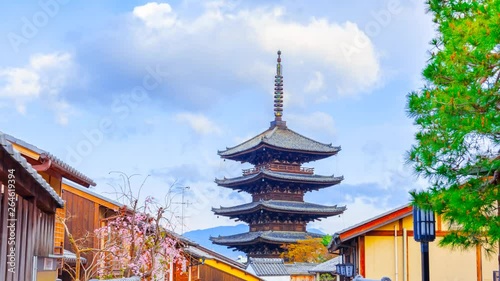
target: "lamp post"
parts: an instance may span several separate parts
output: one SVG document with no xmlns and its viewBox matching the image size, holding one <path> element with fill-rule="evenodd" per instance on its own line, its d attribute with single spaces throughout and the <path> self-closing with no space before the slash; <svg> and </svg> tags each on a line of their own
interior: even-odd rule
<svg viewBox="0 0 500 281">
<path fill-rule="evenodd" d="M 429 249 L 428 242 L 434 241 L 435 237 L 435 223 L 434 212 L 431 210 L 424 210 L 414 206 L 413 209 L 413 224 L 414 238 L 416 241 L 421 243 L 421 257 L 422 277 L 422 281 L 430 281 L 429 272 Z"/>
</svg>

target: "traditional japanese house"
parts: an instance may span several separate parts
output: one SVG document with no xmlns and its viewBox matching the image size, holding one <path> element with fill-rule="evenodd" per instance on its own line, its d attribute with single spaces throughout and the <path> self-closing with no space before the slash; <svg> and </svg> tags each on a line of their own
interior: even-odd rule
<svg viewBox="0 0 500 281">
<path fill-rule="evenodd" d="M 5 135 L 0 132 L 0 217 L 1 221 L 0 228 L 0 255 L 0 280 L 24 281 L 28 280 L 51 281 L 55 280 L 57 276 L 57 257 L 53 255 L 54 243 L 55 214 L 57 209 L 63 207 L 63 200 L 52 188 L 6 139 Z"/>
<path fill-rule="evenodd" d="M 4 134 L 7 141 L 9 141 L 15 149 L 21 153 L 21 154 L 54 190 L 58 196 L 62 197 L 62 184 L 64 178 L 87 188 L 96 185 L 94 181 L 52 154 L 31 144 L 8 134 Z M 63 255 L 63 248 L 65 236 L 64 226 L 57 219 L 55 225 L 54 242 L 54 254 Z M 57 216 L 63 218 L 65 217 L 65 213 L 64 209 L 57 209 Z"/>
<path fill-rule="evenodd" d="M 284 264 L 284 260 L 280 258 L 249 258 L 247 266 L 247 271 L 252 273 L 267 281 L 291 281 L 291 275 Z"/>
<path fill-rule="evenodd" d="M 188 261 L 186 270 L 182 270 L 178 265 L 176 268 L 175 274 L 173 277 L 173 281 L 210 281 L 214 280 L 235 281 L 262 281 L 264 279 L 246 270 L 246 266 L 216 252 L 210 250 L 198 244 L 184 238 L 181 238 L 181 243 L 185 244 L 184 253 Z"/>
<path fill-rule="evenodd" d="M 116 201 L 101 195 L 88 188 L 67 180 L 62 180 L 62 197 L 66 203 L 65 209 L 66 225 L 73 236 L 78 239 L 88 236 L 90 238 L 79 241 L 79 246 L 87 248 L 98 249 L 101 247 L 101 243 L 93 234 L 94 230 L 106 225 L 108 221 L 118 215 L 119 211 L 126 206 Z M 75 256 L 70 252 L 74 250 L 67 236 L 64 242 L 64 247 L 65 251 L 64 258 L 65 267 L 74 267 L 77 261 Z M 97 260 L 93 252 L 88 252 L 81 255 L 82 259 L 80 262 L 87 268 L 89 272 L 96 272 L 96 270 L 91 270 L 90 267 L 96 267 Z M 72 280 L 67 272 L 60 272 L 60 278 L 64 281 L 68 281 Z"/>
<path fill-rule="evenodd" d="M 93 223 L 91 219 L 96 217 L 87 215 L 86 211 L 91 209 L 78 209 L 83 208 L 82 201 L 77 202 L 71 198 L 65 198 L 63 191 L 65 186 L 69 188 L 71 185 L 80 186 L 81 189 L 87 189 L 91 186 L 95 186 L 95 182 L 91 179 L 52 154 L 36 146 L 8 134 L 0 133 L 4 138 L 20 155 L 45 182 L 50 186 L 57 196 L 66 201 L 65 208 L 60 208 L 56 209 L 56 217 L 66 218 L 66 211 L 70 209 L 72 214 L 79 214 L 79 216 L 74 218 L 69 222 L 70 226 L 70 231 L 77 231 L 77 234 L 88 231 L 91 232 L 95 229 L 90 226 L 98 225 L 99 222 Z M 59 220 L 54 219 L 54 230 L 52 234 L 53 243 L 51 243 L 53 249 L 49 255 L 57 257 L 64 262 L 70 263 L 74 262 L 74 254 L 70 252 L 72 247 L 68 247 L 64 226 Z M 71 224 L 89 226 L 86 229 L 73 228 Z M 59 267 L 59 274 L 62 274 L 61 269 L 62 263 L 58 263 Z"/>
<path fill-rule="evenodd" d="M 355 265 L 355 272 L 366 278 L 373 279 L 379 279 L 385 276 L 392 280 L 413 281 L 422 280 L 421 245 L 414 240 L 412 206 L 407 204 L 379 215 L 335 233 L 329 247 L 330 251 L 340 254 L 343 263 L 351 263 Z M 448 233 L 449 223 L 443 220 L 441 216 L 436 216 L 436 240 L 429 243 L 430 280 L 447 280 L 492 281 L 494 271 L 498 269 L 496 254 L 488 253 L 478 245 L 475 249 L 464 250 L 438 246 L 440 241 Z"/>
<path fill-rule="evenodd" d="M 290 281 L 320 281 L 318 280 L 320 279 L 316 280 L 316 274 L 309 271 L 313 268 L 319 264 L 315 263 L 305 263 L 295 262 L 297 263 L 285 264 L 285 266 L 290 275 Z"/>
<path fill-rule="evenodd" d="M 252 194 L 252 202 L 238 206 L 213 208 L 213 212 L 217 215 L 225 216 L 249 223 L 249 232 L 228 236 L 210 237 L 213 243 L 227 246 L 244 252 L 250 257 L 277 258 L 282 251 L 281 245 L 298 241 L 307 237 L 319 237 L 320 235 L 306 232 L 306 226 L 308 222 L 340 214 L 344 211 L 346 207 L 326 206 L 304 202 L 304 193 L 336 185 L 342 181 L 343 177 L 316 175 L 313 168 L 306 168 L 301 164 L 326 158 L 335 155 L 340 151 L 340 147 L 315 141 L 289 129 L 286 123 L 282 118 L 283 108 L 283 78 L 281 68 L 280 52 L 278 52 L 277 66 L 275 79 L 274 106 L 274 119 L 267 130 L 243 143 L 219 152 L 220 157 L 225 159 L 249 163 L 255 166 L 251 169 L 243 170 L 243 175 L 235 178 L 216 179 L 215 181 L 219 186 Z"/>
</svg>

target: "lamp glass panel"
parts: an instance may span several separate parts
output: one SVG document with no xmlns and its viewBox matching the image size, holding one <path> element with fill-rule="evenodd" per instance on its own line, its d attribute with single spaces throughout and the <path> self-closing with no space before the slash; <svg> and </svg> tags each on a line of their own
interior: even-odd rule
<svg viewBox="0 0 500 281">
<path fill-rule="evenodd" d="M 353 272 L 354 274 L 354 265 L 352 263 L 348 263 L 347 265 L 346 263 L 346 276 L 348 277 L 352 277 L 354 276 Z"/>
</svg>

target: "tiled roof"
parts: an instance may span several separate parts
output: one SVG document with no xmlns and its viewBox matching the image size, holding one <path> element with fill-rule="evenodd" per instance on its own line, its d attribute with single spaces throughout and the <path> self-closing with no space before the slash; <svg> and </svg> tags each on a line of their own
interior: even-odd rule
<svg viewBox="0 0 500 281">
<path fill-rule="evenodd" d="M 252 268 L 258 276 L 289 276 L 287 269 L 284 264 L 283 259 L 275 258 L 249 258 L 248 267 L 252 267 Z"/>
<path fill-rule="evenodd" d="M 254 149 L 261 145 L 267 145 L 280 149 L 278 148 L 289 150 L 304 151 L 316 153 L 321 153 L 334 154 L 340 151 L 340 147 L 334 146 L 331 144 L 326 144 L 318 142 L 295 132 L 285 127 L 276 126 L 265 131 L 245 142 L 234 147 L 228 148 L 223 151 L 219 151 L 218 154 L 223 157 L 229 156 Z"/>
<path fill-rule="evenodd" d="M 201 249 L 196 245 L 189 245 L 183 249 L 185 253 L 187 253 L 192 256 L 199 258 L 214 259 L 214 258 L 212 255 Z"/>
<path fill-rule="evenodd" d="M 63 207 L 64 203 L 62 199 L 46 181 L 39 175 L 37 171 L 32 168 L 32 167 L 27 161 L 18 151 L 13 148 L 11 143 L 6 140 L 6 135 L 0 132 L 0 144 L 3 149 L 14 158 L 14 160 L 18 162 L 25 170 L 29 172 L 34 179 L 38 182 L 43 189 L 47 191 L 52 198 L 56 201 L 59 207 Z"/>
<path fill-rule="evenodd" d="M 44 150 L 37 147 L 24 141 L 7 134 L 0 132 L 0 134 L 4 135 L 6 140 L 12 143 L 17 144 L 35 152 L 42 157 L 44 156 L 50 159 L 53 163 L 57 165 L 66 172 L 71 175 L 80 180 L 89 184 L 90 185 L 94 186 L 96 185 L 94 181 L 77 170 L 53 155 Z"/>
<path fill-rule="evenodd" d="M 285 264 L 285 266 L 290 275 L 311 275 L 310 269 L 311 269 L 318 265 L 317 263 L 294 263 L 292 264 Z"/>
<path fill-rule="evenodd" d="M 342 263 L 341 262 L 342 257 L 341 256 L 337 256 L 337 257 L 331 259 L 325 262 L 321 263 L 314 267 L 310 269 L 309 268 L 309 272 L 314 273 L 318 272 L 319 273 L 335 273 L 336 271 L 336 264 Z"/>
<path fill-rule="evenodd" d="M 67 185 L 72 187 L 80 191 L 91 195 L 108 202 L 115 205 L 119 207 L 124 207 L 124 204 L 95 192 L 90 188 L 86 188 L 75 183 L 71 181 L 64 179 L 63 178 L 62 182 Z"/>
<path fill-rule="evenodd" d="M 310 214 L 312 215 L 316 214 L 331 215 L 341 214 L 347 207 L 327 206 L 305 202 L 290 201 L 272 200 L 267 201 L 263 201 L 253 202 L 241 205 L 230 207 L 212 208 L 212 211 L 216 214 L 224 215 L 227 214 L 243 212 L 252 212 L 261 209 L 266 209 L 278 212 L 297 212 Z"/>
<path fill-rule="evenodd" d="M 293 243 L 299 240 L 303 240 L 310 236 L 314 238 L 318 237 L 322 237 L 322 235 L 314 233 L 305 232 L 283 231 L 256 231 L 254 232 L 249 232 L 226 236 L 210 237 L 211 241 L 216 244 L 226 245 L 230 245 L 244 243 L 251 243 L 255 241 L 260 240 L 266 241 L 272 243 Z"/>
<path fill-rule="evenodd" d="M 329 250 L 335 250 L 338 245 L 337 244 L 368 232 L 377 228 L 383 225 L 389 224 L 402 218 L 411 215 L 412 211 L 412 207 L 409 203 L 404 205 L 396 208 L 366 220 L 354 225 L 335 233 L 333 237 L 328 246 Z"/>
<path fill-rule="evenodd" d="M 71 265 L 75 265 L 76 263 L 76 254 L 68 250 L 64 249 L 63 252 L 63 258 L 64 262 L 69 264 Z M 80 261 L 82 264 L 86 264 L 87 262 L 86 258 L 82 257 L 80 257 Z"/>
<path fill-rule="evenodd" d="M 262 280 L 253 274 L 247 271 L 245 265 L 216 252 L 210 250 L 183 237 L 184 240 L 190 244 L 183 248 L 184 253 L 188 254 L 196 258 L 202 258 L 206 260 L 215 260 L 219 263 L 224 263 L 224 264 L 232 266 L 232 271 L 235 268 L 242 271 L 247 275 L 250 275 Z"/>
<path fill-rule="evenodd" d="M 282 181 L 307 182 L 313 184 L 325 184 L 332 185 L 340 183 L 343 179 L 343 176 L 335 177 L 334 175 L 328 176 L 317 175 L 281 172 L 278 172 L 265 169 L 261 169 L 259 172 L 249 175 L 226 179 L 215 179 L 215 183 L 219 185 L 223 186 L 258 180 L 262 178 L 266 178 L 275 179 Z"/>
<path fill-rule="evenodd" d="M 46 155 L 51 161 L 60 167 L 65 171 L 75 177 L 87 183 L 92 186 L 96 186 L 96 184 L 93 180 L 77 170 L 61 160 L 52 154 L 51 154 L 47 152 L 42 154 L 42 155 Z"/>
</svg>

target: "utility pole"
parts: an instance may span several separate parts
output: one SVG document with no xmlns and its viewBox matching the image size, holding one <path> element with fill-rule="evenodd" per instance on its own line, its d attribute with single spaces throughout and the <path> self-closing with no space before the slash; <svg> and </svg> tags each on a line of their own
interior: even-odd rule
<svg viewBox="0 0 500 281">
<path fill-rule="evenodd" d="M 182 188 L 181 195 L 181 202 L 174 202 L 174 204 L 180 204 L 181 206 L 181 215 L 175 217 L 180 218 L 181 222 L 181 235 L 185 234 L 184 233 L 184 220 L 187 216 L 184 215 L 185 209 L 185 207 L 189 206 L 191 204 L 188 199 L 186 202 L 185 199 L 185 191 L 191 188 L 188 186 L 184 186 L 186 187 L 179 187 Z"/>
</svg>

